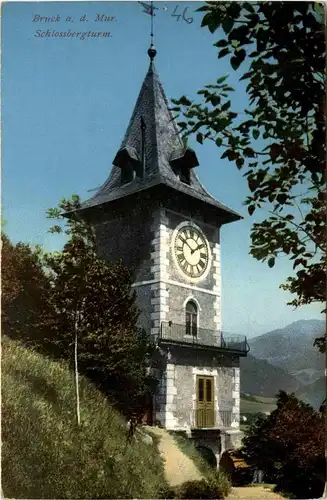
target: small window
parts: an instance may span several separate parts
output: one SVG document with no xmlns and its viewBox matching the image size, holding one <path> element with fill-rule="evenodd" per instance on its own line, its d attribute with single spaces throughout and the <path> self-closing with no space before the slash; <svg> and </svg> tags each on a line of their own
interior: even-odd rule
<svg viewBox="0 0 327 500">
<path fill-rule="evenodd" d="M 186 305 L 185 313 L 186 325 L 186 334 L 196 336 L 197 334 L 197 329 L 198 313 L 196 304 L 192 301 L 189 301 Z"/>
<path fill-rule="evenodd" d="M 183 165 L 180 170 L 180 179 L 183 183 L 190 184 L 190 168 L 188 167 L 184 167 Z"/>
</svg>

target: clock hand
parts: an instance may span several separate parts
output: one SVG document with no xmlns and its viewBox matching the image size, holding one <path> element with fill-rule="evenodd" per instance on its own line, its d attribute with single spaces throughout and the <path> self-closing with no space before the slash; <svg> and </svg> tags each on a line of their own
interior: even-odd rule
<svg viewBox="0 0 327 500">
<path fill-rule="evenodd" d="M 206 244 L 203 244 L 199 245 L 194 249 L 191 251 L 191 255 L 192 254 L 196 251 L 206 246 L 204 245 Z"/>
<path fill-rule="evenodd" d="M 190 248 L 191 252 L 192 255 L 192 249 L 190 245 L 189 244 L 185 238 L 184 240 L 181 236 L 180 239 L 183 243 L 184 243 Z"/>
</svg>

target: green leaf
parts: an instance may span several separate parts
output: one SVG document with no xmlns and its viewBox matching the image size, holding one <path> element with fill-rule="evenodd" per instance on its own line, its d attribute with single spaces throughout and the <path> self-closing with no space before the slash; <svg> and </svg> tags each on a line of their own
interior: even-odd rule
<svg viewBox="0 0 327 500">
<path fill-rule="evenodd" d="M 240 65 L 244 60 L 246 55 L 246 53 L 244 49 L 240 49 L 242 50 L 237 51 L 230 61 L 231 65 L 234 70 L 237 70 Z"/>
<path fill-rule="evenodd" d="M 244 155 L 247 157 L 255 157 L 255 151 L 251 148 L 248 147 L 244 149 Z"/>
<path fill-rule="evenodd" d="M 208 25 L 211 20 L 211 14 L 210 12 L 206 14 L 203 18 L 201 23 L 201 27 L 204 27 Z"/>
<path fill-rule="evenodd" d="M 248 208 L 248 212 L 250 216 L 254 213 L 255 210 L 255 206 L 253 205 L 249 205 Z"/>
<path fill-rule="evenodd" d="M 225 34 L 228 34 L 231 30 L 234 24 L 234 21 L 232 17 L 226 16 L 224 20 L 222 22 L 222 29 L 224 30 Z"/>
<path fill-rule="evenodd" d="M 203 144 L 203 134 L 201 133 L 197 133 L 196 138 L 197 142 L 200 142 L 198 143 Z"/>
<path fill-rule="evenodd" d="M 179 102 L 179 104 L 187 106 L 190 106 L 192 104 L 190 100 L 186 98 L 187 97 L 183 95 L 180 99 Z"/>
<path fill-rule="evenodd" d="M 221 58 L 230 53 L 230 52 L 229 48 L 225 48 L 221 50 L 218 54 L 218 58 Z"/>
<path fill-rule="evenodd" d="M 208 28 L 211 33 L 214 33 L 221 23 L 220 16 L 215 13 L 211 12 L 209 14 L 209 18 L 207 24 Z M 206 17 L 208 14 L 205 16 Z"/>
<path fill-rule="evenodd" d="M 267 262 L 269 267 L 271 268 L 274 267 L 275 263 L 275 257 L 270 257 Z"/>
<path fill-rule="evenodd" d="M 245 10 L 251 13 L 254 13 L 255 11 L 255 10 L 251 3 L 249 2 L 244 2 L 242 6 Z"/>
<path fill-rule="evenodd" d="M 240 158 L 242 157 L 238 158 L 236 161 L 236 164 L 239 170 L 240 169 L 243 167 L 245 161 L 244 158 Z"/>
<path fill-rule="evenodd" d="M 229 110 L 231 103 L 231 101 L 227 101 L 221 108 L 221 111 L 227 111 L 228 108 Z"/>
<path fill-rule="evenodd" d="M 221 137 L 220 137 L 215 140 L 217 141 L 215 141 L 217 146 L 219 147 L 221 146 L 223 141 Z"/>
<path fill-rule="evenodd" d="M 211 97 L 210 100 L 213 106 L 218 106 L 216 105 L 220 104 L 221 99 L 220 96 L 215 95 Z"/>
<path fill-rule="evenodd" d="M 222 39 L 215 43 L 213 45 L 217 47 L 225 47 L 229 45 L 227 44 L 229 44 L 227 40 Z"/>
<path fill-rule="evenodd" d="M 203 5 L 205 6 L 202 6 L 197 9 L 196 8 L 196 12 L 199 12 L 206 11 L 210 10 L 210 7 L 207 5 Z"/>
<path fill-rule="evenodd" d="M 258 138 L 260 135 L 260 131 L 257 129 L 253 129 L 252 131 L 252 135 L 254 139 L 258 139 Z"/>
<path fill-rule="evenodd" d="M 324 9 L 323 4 L 316 1 L 314 3 L 314 9 L 317 14 L 322 17 L 324 16 Z"/>
<path fill-rule="evenodd" d="M 231 65 L 234 70 L 237 70 L 240 64 L 237 57 L 236 56 L 232 56 L 230 60 Z"/>
<path fill-rule="evenodd" d="M 217 84 L 219 84 L 223 82 L 227 79 L 229 75 L 224 75 L 226 76 L 223 76 L 218 79 L 217 80 Z"/>
</svg>

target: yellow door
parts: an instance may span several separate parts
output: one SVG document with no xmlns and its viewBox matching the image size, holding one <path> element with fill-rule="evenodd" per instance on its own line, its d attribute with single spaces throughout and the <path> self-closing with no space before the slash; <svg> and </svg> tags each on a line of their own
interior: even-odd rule
<svg viewBox="0 0 327 500">
<path fill-rule="evenodd" d="M 214 377 L 197 376 L 197 394 L 196 417 L 196 427 L 201 428 L 209 428 L 214 427 L 215 423 L 214 398 Z"/>
</svg>

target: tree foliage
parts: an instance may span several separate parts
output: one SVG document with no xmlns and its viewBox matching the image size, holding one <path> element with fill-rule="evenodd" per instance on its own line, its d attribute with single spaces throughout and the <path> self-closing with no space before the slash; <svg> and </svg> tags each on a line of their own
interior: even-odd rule
<svg viewBox="0 0 327 500">
<path fill-rule="evenodd" d="M 95 236 L 91 226 L 74 215 L 67 220 L 66 228 L 62 228 L 59 222 L 63 220 L 63 212 L 76 211 L 80 205 L 79 197 L 74 195 L 71 200 L 62 200 L 56 208 L 48 210 L 48 217 L 57 220 L 59 224 L 54 225 L 50 231 L 56 233 L 65 232 L 68 239 L 61 252 L 46 254 L 45 261 L 51 282 L 53 303 L 57 313 L 57 322 L 55 326 L 61 350 L 68 359 L 73 360 L 73 346 L 76 323 L 78 330 L 78 357 L 79 369 L 93 381 L 104 392 L 112 398 L 122 410 L 129 414 L 133 411 L 137 412 L 139 403 L 142 407 L 143 398 L 149 387 L 146 366 L 147 360 L 154 348 L 145 333 L 137 327 L 138 312 L 135 303 L 135 296 L 131 289 L 131 275 L 121 262 L 110 264 L 100 257 L 97 251 Z"/>
<path fill-rule="evenodd" d="M 53 339 L 51 333 L 51 326 L 55 312 L 52 305 L 50 281 L 42 265 L 42 252 L 40 248 L 21 243 L 13 244 L 6 235 L 2 232 L 2 249 L 1 262 L 2 288 L 1 292 L 2 298 L 2 331 L 11 338 L 21 340 L 27 346 L 42 346 L 45 350 Z"/>
<path fill-rule="evenodd" d="M 326 207 L 324 94 L 325 86 L 325 50 L 323 8 L 316 2 L 208 2 L 197 10 L 204 12 L 202 23 L 212 34 L 218 31 L 219 39 L 214 44 L 218 51 L 218 58 L 228 58 L 231 66 L 247 84 L 246 90 L 249 102 L 246 110 L 234 110 L 230 94 L 234 90 L 227 82 L 226 75 L 196 93 L 204 100 L 195 103 L 185 96 L 173 101 L 179 117 L 183 120 L 179 124 L 186 135 L 195 134 L 198 142 L 202 144 L 206 140 L 214 141 L 222 153 L 220 158 L 226 158 L 243 171 L 248 183 L 249 193 L 245 201 L 250 216 L 263 207 L 268 213 L 262 221 L 254 223 L 252 228 L 250 253 L 258 260 L 267 262 L 269 268 L 274 266 L 276 257 L 286 256 L 292 261 L 294 272 L 281 287 L 295 295 L 290 305 L 298 306 L 315 302 L 325 303 L 326 290 Z"/>
<path fill-rule="evenodd" d="M 324 484 L 324 420 L 323 415 L 314 411 L 312 407 L 300 401 L 293 395 L 280 391 L 278 395 L 277 408 L 268 416 L 260 415 L 250 427 L 243 441 L 242 454 L 250 464 L 264 470 L 268 480 L 273 481 L 279 490 L 292 494 L 297 498 L 316 498 L 321 496 Z"/>
</svg>

